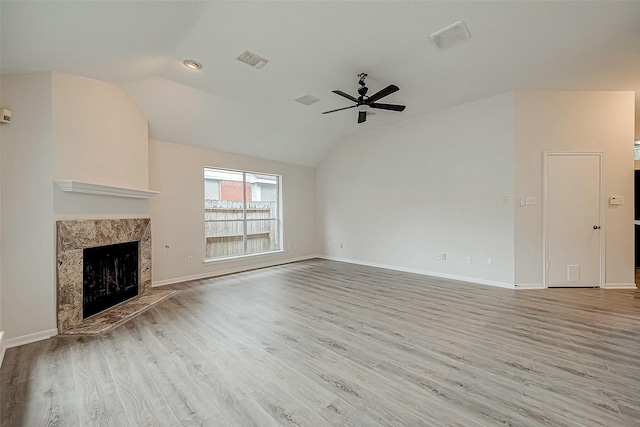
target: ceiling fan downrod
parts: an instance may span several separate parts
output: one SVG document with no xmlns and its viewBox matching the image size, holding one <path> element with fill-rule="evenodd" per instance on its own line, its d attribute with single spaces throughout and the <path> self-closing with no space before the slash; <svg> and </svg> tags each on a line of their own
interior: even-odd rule
<svg viewBox="0 0 640 427">
<path fill-rule="evenodd" d="M 360 104 L 364 103 L 364 96 L 365 98 L 367 91 L 368 93 L 368 89 L 365 84 L 365 80 L 368 74 L 364 73 L 360 73 L 359 75 L 358 73 L 360 88 L 358 88 L 358 92 L 360 96 L 358 100 L 358 104 Z"/>
</svg>

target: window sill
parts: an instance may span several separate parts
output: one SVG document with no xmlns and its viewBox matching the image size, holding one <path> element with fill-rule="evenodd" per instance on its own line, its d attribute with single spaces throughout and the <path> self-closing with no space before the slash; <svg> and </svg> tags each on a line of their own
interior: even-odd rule
<svg viewBox="0 0 640 427">
<path fill-rule="evenodd" d="M 251 258 L 261 257 L 276 254 L 283 253 L 286 251 L 281 249 L 282 250 L 277 250 L 252 254 L 225 257 L 223 258 L 207 259 L 202 262 L 205 265 L 215 264 L 227 261 L 234 261 Z"/>
</svg>

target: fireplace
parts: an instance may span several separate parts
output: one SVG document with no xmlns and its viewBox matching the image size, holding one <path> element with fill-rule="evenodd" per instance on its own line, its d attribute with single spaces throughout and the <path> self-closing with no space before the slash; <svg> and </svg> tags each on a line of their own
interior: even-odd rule
<svg viewBox="0 0 640 427">
<path fill-rule="evenodd" d="M 60 334 L 71 334 L 97 330 L 105 330 L 106 326 L 119 324 L 116 314 L 125 311 L 125 305 L 147 306 L 150 299 L 160 298 L 160 293 L 151 291 L 151 227 L 149 218 L 126 219 L 64 220 L 57 222 L 57 233 L 58 329 Z M 137 289 L 132 286 L 134 275 Z M 106 305 L 115 305 L 107 311 Z M 90 296 L 85 295 L 88 287 Z"/>
<path fill-rule="evenodd" d="M 65 220 L 57 221 L 57 286 L 58 307 L 57 314 L 58 332 L 62 335 L 95 335 L 109 331 L 165 300 L 180 291 L 169 289 L 152 289 L 151 272 L 151 224 L 148 218 L 123 219 Z"/>
<path fill-rule="evenodd" d="M 138 295 L 139 289 L 138 279 L 139 275 L 139 241 L 122 243 L 83 249 L 83 315 L 84 319 Z"/>
</svg>

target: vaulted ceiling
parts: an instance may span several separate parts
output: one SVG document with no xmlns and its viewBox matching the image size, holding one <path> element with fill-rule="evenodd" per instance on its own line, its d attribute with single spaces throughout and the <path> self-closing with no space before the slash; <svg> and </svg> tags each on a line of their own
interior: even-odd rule
<svg viewBox="0 0 640 427">
<path fill-rule="evenodd" d="M 58 71 L 122 84 L 150 121 L 150 137 L 168 141 L 213 148 L 304 165 L 316 165 L 332 146 L 348 136 L 447 107 L 513 90 L 635 90 L 640 93 L 640 2 L 478 2 L 444 2 L 268 1 L 247 2 L 139 1 L 1 1 L 0 64 L 2 74 L 44 71 Z M 324 115 L 320 112 L 351 105 L 349 101 L 330 92 L 336 88 L 356 96 L 358 73 L 367 72 L 370 94 L 394 82 L 401 89 L 383 101 L 408 105 L 404 113 L 380 111 L 361 125 L 356 123 L 357 111 L 350 110 Z M 429 35 L 457 21 L 465 21 L 472 38 L 451 48 L 440 50 L 430 41 Z M 235 59 L 247 49 L 270 60 L 263 69 L 255 69 Z M 307 93 L 322 99 L 309 107 L 292 101 Z M 194 58 L 205 66 L 201 71 L 186 70 L 181 61 Z"/>
</svg>

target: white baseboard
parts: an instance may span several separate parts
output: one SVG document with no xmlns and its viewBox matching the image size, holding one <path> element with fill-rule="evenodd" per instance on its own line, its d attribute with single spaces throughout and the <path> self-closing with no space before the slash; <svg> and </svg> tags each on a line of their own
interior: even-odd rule
<svg viewBox="0 0 640 427">
<path fill-rule="evenodd" d="M 545 286 L 541 283 L 532 283 L 528 284 L 517 284 L 515 285 L 516 289 L 521 289 L 525 290 L 532 289 L 545 289 Z"/>
<path fill-rule="evenodd" d="M 4 331 L 0 331 L 0 367 L 2 366 L 2 362 L 4 357 L 5 352 L 5 348 L 3 344 Z"/>
<path fill-rule="evenodd" d="M 192 275 L 168 279 L 153 282 L 152 287 L 158 287 L 195 280 L 210 278 L 220 276 L 247 271 L 301 261 L 309 259 L 318 258 L 319 256 L 314 254 L 285 260 L 273 261 L 250 265 L 251 266 L 245 266 L 235 267 Z"/>
<path fill-rule="evenodd" d="M 606 289 L 637 289 L 636 284 L 634 283 L 606 283 L 604 287 Z"/>
<path fill-rule="evenodd" d="M 4 349 L 15 347 L 47 339 L 57 335 L 59 330 L 56 328 L 52 329 L 12 338 L 4 341 L 2 347 Z"/>
<path fill-rule="evenodd" d="M 488 280 L 469 277 L 429 271 L 383 264 L 362 261 L 323 255 L 318 255 L 317 258 L 368 266 L 393 270 L 424 275 L 461 281 L 478 284 L 500 287 L 504 288 L 515 289 L 513 284 Z"/>
</svg>

